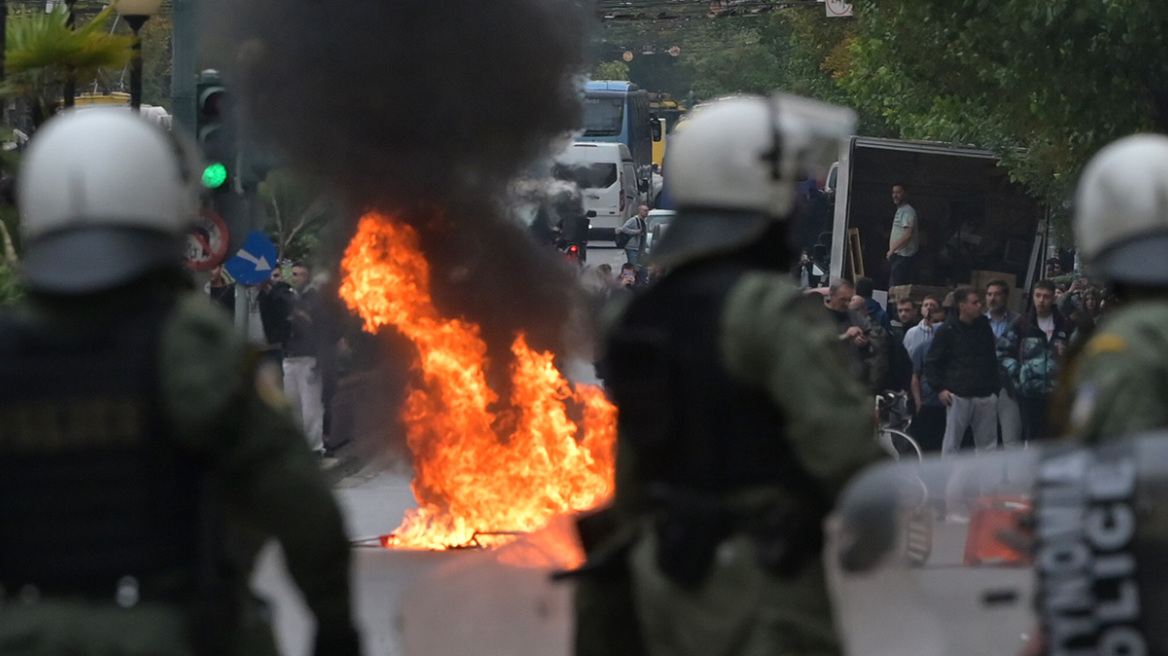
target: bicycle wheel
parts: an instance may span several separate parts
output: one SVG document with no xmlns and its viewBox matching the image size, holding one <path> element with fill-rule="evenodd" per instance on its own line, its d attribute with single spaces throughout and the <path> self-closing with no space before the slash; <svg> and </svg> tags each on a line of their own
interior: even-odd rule
<svg viewBox="0 0 1168 656">
<path fill-rule="evenodd" d="M 914 438 L 902 431 L 890 428 L 882 428 L 877 442 L 891 455 L 897 459 L 904 455 L 914 456 L 919 460 L 923 459 L 923 451 Z"/>
</svg>

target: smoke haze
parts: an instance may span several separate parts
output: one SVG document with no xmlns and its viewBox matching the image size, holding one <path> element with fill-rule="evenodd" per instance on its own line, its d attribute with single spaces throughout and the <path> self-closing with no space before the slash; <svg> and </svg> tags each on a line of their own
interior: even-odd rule
<svg viewBox="0 0 1168 656">
<path fill-rule="evenodd" d="M 508 344 L 515 329 L 527 330 L 536 348 L 557 348 L 560 329 L 568 315 L 572 274 L 554 261 L 556 255 L 535 248 L 525 229 L 510 218 L 502 203 L 508 181 L 548 150 L 552 141 L 577 128 L 582 114 L 577 86 L 587 39 L 589 12 L 578 0 L 212 0 L 205 5 L 204 59 L 215 63 L 234 87 L 254 128 L 298 169 L 322 181 L 354 210 L 353 217 L 369 207 L 400 215 L 418 229 L 433 270 L 435 300 L 441 310 L 480 322 L 491 345 Z"/>
</svg>

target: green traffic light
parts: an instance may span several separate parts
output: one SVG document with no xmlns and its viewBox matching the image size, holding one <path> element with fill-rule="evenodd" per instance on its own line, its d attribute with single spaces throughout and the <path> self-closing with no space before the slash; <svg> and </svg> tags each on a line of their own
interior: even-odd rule
<svg viewBox="0 0 1168 656">
<path fill-rule="evenodd" d="M 219 162 L 215 162 L 207 166 L 204 171 L 202 177 L 202 183 L 205 188 L 210 189 L 216 189 L 222 186 L 227 180 L 227 170 L 225 165 Z"/>
</svg>

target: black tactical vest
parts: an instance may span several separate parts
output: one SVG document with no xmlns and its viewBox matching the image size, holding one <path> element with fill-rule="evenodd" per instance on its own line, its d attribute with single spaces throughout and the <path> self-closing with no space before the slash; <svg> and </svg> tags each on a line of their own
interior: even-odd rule
<svg viewBox="0 0 1168 656">
<path fill-rule="evenodd" d="M 721 362 L 720 324 L 726 297 L 748 268 L 733 262 L 714 262 L 678 269 L 631 303 L 621 323 L 612 331 L 605 366 L 606 382 L 618 405 L 620 433 L 636 450 L 640 476 L 647 482 L 718 495 L 754 486 L 777 484 L 792 491 L 807 491 L 806 475 L 793 457 L 786 439 L 784 417 L 764 389 L 739 384 L 728 375 Z"/>
<path fill-rule="evenodd" d="M 11 317 L 0 317 L 0 583 L 10 596 L 29 586 L 46 595 L 78 595 L 110 600 L 131 576 L 137 593 L 149 598 L 184 599 L 192 590 L 200 539 L 200 500 L 203 469 L 191 456 L 175 450 L 160 412 L 158 362 L 161 328 L 169 308 L 154 306 L 79 336 L 37 331 Z"/>
</svg>

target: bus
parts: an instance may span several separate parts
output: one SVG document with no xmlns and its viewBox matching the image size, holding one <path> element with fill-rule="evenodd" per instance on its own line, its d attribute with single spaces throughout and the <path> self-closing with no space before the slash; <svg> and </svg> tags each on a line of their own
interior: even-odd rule
<svg viewBox="0 0 1168 656">
<path fill-rule="evenodd" d="M 650 119 L 650 104 L 648 92 L 627 81 L 588 81 L 584 90 L 584 130 L 578 141 L 613 142 L 625 144 L 632 153 L 638 186 L 643 196 L 649 192 L 652 169 L 653 143 L 664 138 L 659 123 Z"/>
<path fill-rule="evenodd" d="M 664 138 L 654 139 L 653 152 L 653 164 L 657 166 L 659 171 L 663 168 L 667 140 L 686 113 L 686 108 L 672 98 L 669 93 L 650 93 L 650 113 L 651 119 L 659 124 L 658 129 Z"/>
</svg>

